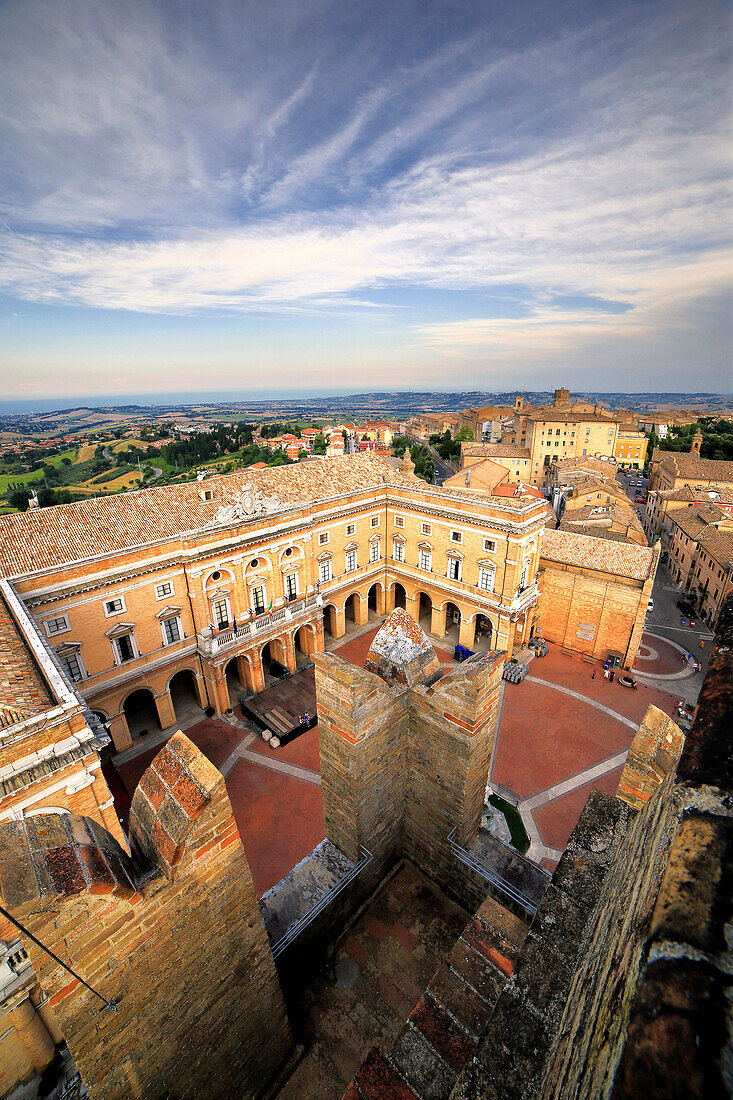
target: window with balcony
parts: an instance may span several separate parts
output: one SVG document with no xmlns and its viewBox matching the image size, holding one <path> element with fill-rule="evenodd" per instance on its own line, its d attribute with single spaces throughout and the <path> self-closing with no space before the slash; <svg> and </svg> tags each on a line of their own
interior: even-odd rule
<svg viewBox="0 0 733 1100">
<path fill-rule="evenodd" d="M 285 576 L 285 592 L 288 600 L 293 600 L 297 598 L 298 593 L 297 578 L 297 574 L 293 573 Z"/>
<path fill-rule="evenodd" d="M 44 620 L 44 625 L 46 632 L 49 637 L 57 635 L 70 629 L 68 618 L 65 614 L 60 615 Z"/>
<path fill-rule="evenodd" d="M 213 600 L 212 607 L 215 625 L 220 629 L 225 629 L 229 627 L 230 623 L 230 608 L 228 599 L 224 597 Z"/>
<path fill-rule="evenodd" d="M 257 616 L 265 612 L 265 589 L 263 585 L 253 585 L 251 591 L 252 608 Z"/>
</svg>

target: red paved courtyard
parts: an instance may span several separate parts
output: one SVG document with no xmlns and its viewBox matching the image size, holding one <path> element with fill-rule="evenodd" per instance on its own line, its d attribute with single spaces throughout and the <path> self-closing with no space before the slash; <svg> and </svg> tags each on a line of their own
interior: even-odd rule
<svg viewBox="0 0 733 1100">
<path fill-rule="evenodd" d="M 669 693 L 641 685 L 634 691 L 604 680 L 601 664 L 592 665 L 552 645 L 548 656 L 531 661 L 528 678 L 520 684 L 505 684 L 503 711 L 492 764 L 491 780 L 517 795 L 523 815 L 535 823 L 541 842 L 550 850 L 541 861 L 549 869 L 556 863 L 552 856 L 564 848 L 591 789 L 615 793 L 621 772 L 619 756 L 628 749 L 637 726 L 650 702 L 672 715 L 677 702 L 672 679 Z M 204 719 L 185 732 L 219 769 L 237 751 L 225 780 L 258 895 L 267 891 L 324 838 L 324 828 L 317 726 L 275 751 L 260 738 L 217 719 Z M 678 651 L 661 639 L 645 637 L 639 669 L 664 675 L 682 668 Z M 380 623 L 331 645 L 330 650 L 362 667 Z M 159 750 L 160 745 L 145 750 L 116 769 L 130 796 L 143 772 Z M 450 649 L 436 646 L 436 652 L 446 670 L 455 667 Z M 584 771 L 597 765 L 598 774 L 585 780 Z M 564 787 L 547 795 L 535 797 L 559 785 Z M 118 811 L 127 816 L 122 802 Z"/>
</svg>

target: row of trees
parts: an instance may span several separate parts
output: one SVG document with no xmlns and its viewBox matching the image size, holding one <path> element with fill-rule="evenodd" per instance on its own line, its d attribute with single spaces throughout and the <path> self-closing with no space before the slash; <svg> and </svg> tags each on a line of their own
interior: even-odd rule
<svg viewBox="0 0 733 1100">
<path fill-rule="evenodd" d="M 415 475 L 430 484 L 434 482 L 435 465 L 433 456 L 429 448 L 422 444 L 411 444 L 407 437 L 397 435 L 393 440 L 392 447 L 396 456 L 400 458 L 404 456 L 405 450 L 409 447 L 411 460 L 415 464 Z"/>
<path fill-rule="evenodd" d="M 446 462 L 460 457 L 460 448 L 461 442 L 474 442 L 474 434 L 468 427 L 459 428 L 454 437 L 447 428 L 443 434 L 435 433 L 429 437 L 429 443 L 434 446 L 441 458 Z"/>
<path fill-rule="evenodd" d="M 702 435 L 701 458 L 729 461 L 733 460 L 733 423 L 719 418 L 703 417 L 695 424 L 671 427 L 666 438 L 660 439 L 652 432 L 648 449 L 650 453 L 655 446 L 664 451 L 685 452 L 690 450 L 693 438 L 698 430 Z"/>
</svg>

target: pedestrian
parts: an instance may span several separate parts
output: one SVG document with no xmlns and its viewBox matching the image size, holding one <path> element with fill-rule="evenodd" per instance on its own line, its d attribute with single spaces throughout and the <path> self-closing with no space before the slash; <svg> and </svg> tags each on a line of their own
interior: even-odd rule
<svg viewBox="0 0 733 1100">
<path fill-rule="evenodd" d="M 611 683 L 612 681 L 613 683 L 615 674 L 614 669 L 611 669 L 609 673 L 609 679 Z"/>
<path fill-rule="evenodd" d="M 705 647 L 705 640 L 703 639 L 701 639 L 699 644 L 701 649 L 704 649 Z"/>
<path fill-rule="evenodd" d="M 636 680 L 632 678 L 632 684 L 633 690 L 637 690 L 638 689 L 638 685 Z"/>
<path fill-rule="evenodd" d="M 604 676 L 607 681 L 610 677 L 610 670 L 607 666 L 604 670 Z"/>
<path fill-rule="evenodd" d="M 684 665 L 687 661 L 687 654 L 682 652 L 681 656 L 681 660 Z"/>
<path fill-rule="evenodd" d="M 596 669 L 594 668 L 591 675 L 591 679 L 595 679 L 596 675 Z"/>
</svg>

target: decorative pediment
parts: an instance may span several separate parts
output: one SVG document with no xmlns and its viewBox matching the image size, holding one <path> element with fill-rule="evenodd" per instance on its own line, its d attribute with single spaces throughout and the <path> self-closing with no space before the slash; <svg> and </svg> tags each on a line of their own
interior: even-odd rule
<svg viewBox="0 0 733 1100">
<path fill-rule="evenodd" d="M 177 615 L 180 615 L 182 608 L 168 605 L 156 614 L 156 618 L 161 620 L 173 617 Z"/>
<path fill-rule="evenodd" d="M 218 588 L 211 592 L 207 592 L 207 597 L 210 601 L 214 601 L 218 599 L 229 598 L 232 589 L 222 588 Z"/>
<path fill-rule="evenodd" d="M 404 544 L 406 540 L 403 535 L 395 532 L 392 536 L 393 540 Z"/>
<path fill-rule="evenodd" d="M 477 562 L 478 567 L 479 567 L 493 571 L 495 571 L 496 567 L 495 563 L 490 560 L 481 560 Z"/>
<path fill-rule="evenodd" d="M 368 539 L 369 543 L 375 543 L 381 541 L 381 534 L 378 533 L 373 535 Z"/>
<path fill-rule="evenodd" d="M 54 647 L 57 654 L 62 657 L 70 654 L 79 652 L 81 648 L 81 642 L 65 642 Z"/>
<path fill-rule="evenodd" d="M 331 559 L 333 555 L 331 551 L 325 551 L 318 555 L 317 559 L 319 562 Z"/>
<path fill-rule="evenodd" d="M 130 634 L 134 631 L 135 624 L 131 623 L 120 623 L 105 633 L 108 638 L 113 639 L 121 637 Z"/>
<path fill-rule="evenodd" d="M 358 549 L 358 542 L 351 542 L 344 547 L 345 552 L 353 551 Z"/>
<path fill-rule="evenodd" d="M 420 550 L 424 550 L 432 552 L 433 548 L 431 544 L 423 541 L 418 543 L 418 547 Z"/>
<path fill-rule="evenodd" d="M 464 556 L 461 552 L 451 548 L 447 552 L 447 557 L 457 560 L 463 560 Z"/>
</svg>

